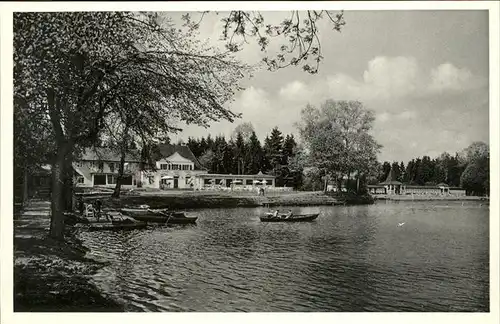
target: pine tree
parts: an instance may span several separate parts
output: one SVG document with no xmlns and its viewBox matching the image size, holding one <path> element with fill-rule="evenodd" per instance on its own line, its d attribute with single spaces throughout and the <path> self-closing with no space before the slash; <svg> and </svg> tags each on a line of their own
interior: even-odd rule
<svg viewBox="0 0 500 324">
<path fill-rule="evenodd" d="M 379 178 L 379 182 L 384 182 L 389 174 L 389 173 L 391 169 L 391 165 L 389 161 L 388 163 L 387 161 L 383 163 L 381 171 L 381 174 Z"/>
<path fill-rule="evenodd" d="M 405 183 L 406 181 L 406 169 L 403 161 L 401 161 L 400 164 L 399 168 L 400 172 L 400 177 L 399 175 L 398 181 Z"/>
<path fill-rule="evenodd" d="M 249 139 L 249 143 L 247 147 L 248 163 L 248 174 L 256 174 L 262 169 L 264 160 L 263 155 L 263 150 L 261 144 L 256 135 L 253 131 Z"/>
<path fill-rule="evenodd" d="M 271 132 L 271 136 L 269 137 L 267 151 L 266 153 L 270 162 L 273 173 L 276 174 L 280 168 L 283 157 L 283 136 L 281 132 L 278 127 L 274 127 Z"/>
<path fill-rule="evenodd" d="M 238 132 L 236 137 L 235 146 L 235 156 L 234 156 L 237 166 L 237 174 L 245 174 L 245 153 L 246 147 L 244 139 L 242 133 Z"/>
<path fill-rule="evenodd" d="M 400 179 L 401 174 L 398 162 L 393 162 L 391 166 L 392 169 L 394 173 L 395 177 L 396 180 Z"/>
<path fill-rule="evenodd" d="M 283 159 L 282 164 L 288 164 L 289 159 L 293 157 L 295 149 L 297 145 L 297 144 L 293 135 L 294 134 L 289 134 L 291 135 L 287 135 L 284 141 L 283 146 Z"/>
</svg>

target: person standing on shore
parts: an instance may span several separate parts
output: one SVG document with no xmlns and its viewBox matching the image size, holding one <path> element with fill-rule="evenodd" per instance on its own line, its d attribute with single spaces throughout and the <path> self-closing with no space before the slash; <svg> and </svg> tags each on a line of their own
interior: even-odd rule
<svg viewBox="0 0 500 324">
<path fill-rule="evenodd" d="M 81 216 L 84 216 L 84 211 L 85 207 L 84 205 L 83 198 L 80 196 L 78 199 L 78 204 L 77 204 L 79 212 Z"/>
</svg>

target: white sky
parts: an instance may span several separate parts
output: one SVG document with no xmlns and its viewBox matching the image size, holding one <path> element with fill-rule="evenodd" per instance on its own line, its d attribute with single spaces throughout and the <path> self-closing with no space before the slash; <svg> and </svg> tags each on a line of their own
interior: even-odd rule
<svg viewBox="0 0 500 324">
<path fill-rule="evenodd" d="M 228 136 L 240 122 L 251 122 L 262 140 L 275 125 L 285 133 L 297 133 L 293 123 L 299 121 L 301 109 L 308 103 L 318 105 L 327 98 L 361 100 L 366 107 L 375 111 L 376 117 L 373 133 L 376 139 L 384 146 L 379 158 L 383 160 L 406 160 L 423 155 L 436 156 L 445 151 L 453 153 L 462 149 L 477 140 L 489 142 L 488 117 L 488 11 L 349 11 L 345 12 L 346 24 L 341 33 L 330 31 L 328 21 L 321 23 L 320 36 L 324 59 L 318 74 L 311 76 L 297 68 L 292 67 L 276 72 L 261 69 L 250 79 L 242 82 L 246 89 L 238 93 L 234 101 L 228 107 L 234 111 L 243 113 L 243 118 L 232 124 L 227 122 L 214 123 L 209 129 L 192 126 L 187 127 L 174 139 L 221 134 Z M 199 35 L 214 44 L 219 44 L 221 25 L 219 21 L 223 14 L 216 15 L 212 13 L 204 18 Z M 239 58 L 245 62 L 256 64 L 264 55 L 256 44 L 252 44 L 239 53 Z M 278 22 L 285 16 L 284 12 L 269 12 L 262 12 L 267 22 Z"/>
</svg>

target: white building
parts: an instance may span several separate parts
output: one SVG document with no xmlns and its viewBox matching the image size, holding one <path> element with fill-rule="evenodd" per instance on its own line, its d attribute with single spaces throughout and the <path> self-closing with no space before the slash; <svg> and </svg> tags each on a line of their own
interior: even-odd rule
<svg viewBox="0 0 500 324">
<path fill-rule="evenodd" d="M 77 187 L 91 187 L 95 186 L 114 187 L 119 173 L 120 155 L 107 148 L 98 148 L 96 149 L 87 149 L 83 154 L 81 159 L 73 163 L 73 167 L 75 172 L 75 182 Z M 124 169 L 124 178 L 121 184 L 125 187 L 136 187 L 141 164 L 138 152 L 133 152 L 126 155 Z"/>
<path fill-rule="evenodd" d="M 260 172 L 254 175 L 209 174 L 203 167 L 188 147 L 184 145 L 160 144 L 155 147 L 151 157 L 154 162 L 154 168 L 148 167 L 145 161 L 141 161 L 139 151 L 128 153 L 125 158 L 125 165 L 124 180 L 122 184 L 124 188 L 132 188 L 141 187 L 145 188 L 172 189 L 217 190 L 225 189 L 230 190 L 256 190 L 260 188 L 275 189 L 275 176 L 267 175 Z M 119 171 L 120 155 L 112 150 L 104 148 L 86 150 L 81 159 L 73 164 L 76 176 L 76 187 L 92 187 L 96 186 L 115 187 Z"/>
<path fill-rule="evenodd" d="M 194 190 L 222 190 L 226 189 L 233 190 L 245 190 L 252 191 L 259 188 L 266 188 L 271 189 L 275 187 L 275 176 L 263 174 L 262 171 L 254 175 L 243 175 L 221 174 L 208 174 L 206 173 L 197 175 L 194 181 Z"/>
<path fill-rule="evenodd" d="M 182 145 L 162 144 L 157 146 L 154 158 L 156 170 L 145 170 L 141 171 L 140 179 L 142 187 L 150 188 L 173 189 L 188 189 L 194 187 L 194 180 L 197 175 L 208 172 L 201 165 L 188 146 Z"/>
</svg>

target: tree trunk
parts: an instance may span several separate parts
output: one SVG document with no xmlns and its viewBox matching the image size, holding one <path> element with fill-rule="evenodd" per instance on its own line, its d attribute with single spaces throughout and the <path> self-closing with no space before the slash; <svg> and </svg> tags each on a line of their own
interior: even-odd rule
<svg viewBox="0 0 500 324">
<path fill-rule="evenodd" d="M 26 204 L 28 197 L 29 194 L 28 189 L 28 173 L 26 168 L 24 166 L 23 171 L 23 180 L 22 199 L 22 204 L 23 206 Z"/>
<path fill-rule="evenodd" d="M 121 189 L 122 181 L 124 174 L 125 155 L 126 155 L 128 144 L 128 133 L 131 122 L 127 117 L 127 119 L 125 124 L 125 128 L 123 134 L 123 140 L 121 144 L 121 152 L 119 170 L 118 178 L 116 180 L 116 184 L 112 197 L 117 198 L 119 198 Z"/>
<path fill-rule="evenodd" d="M 118 176 L 116 180 L 116 184 L 112 197 L 117 198 L 121 197 L 120 196 L 121 187 L 122 183 L 122 179 L 124 175 L 125 154 L 126 153 L 125 150 L 122 149 L 121 155 L 120 159 L 119 172 Z"/>
<path fill-rule="evenodd" d="M 357 179 L 356 193 L 359 194 L 360 180 L 359 172 L 358 170 Z"/>
<path fill-rule="evenodd" d="M 64 197 L 64 210 L 67 211 L 73 211 L 73 192 L 74 194 L 73 185 L 73 177 L 72 156 L 68 155 L 65 160 L 64 179 L 63 183 L 64 185 L 63 195 Z"/>
<path fill-rule="evenodd" d="M 63 202 L 64 194 L 63 195 L 64 187 L 64 177 L 66 149 L 64 146 L 59 148 L 56 160 L 52 167 L 52 181 L 51 204 L 51 212 L 50 237 L 59 240 L 64 240 L 64 200 Z"/>
<path fill-rule="evenodd" d="M 324 191 L 326 194 L 327 190 L 328 182 L 328 178 L 326 174 L 325 173 L 324 179 L 325 177 L 324 186 Z"/>
</svg>

